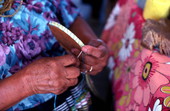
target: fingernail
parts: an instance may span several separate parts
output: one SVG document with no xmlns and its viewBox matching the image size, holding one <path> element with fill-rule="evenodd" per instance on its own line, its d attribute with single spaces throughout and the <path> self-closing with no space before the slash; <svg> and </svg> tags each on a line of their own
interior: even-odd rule
<svg viewBox="0 0 170 111">
<path fill-rule="evenodd" d="M 88 52 L 88 49 L 86 47 L 82 47 L 82 51 L 86 53 Z"/>
</svg>

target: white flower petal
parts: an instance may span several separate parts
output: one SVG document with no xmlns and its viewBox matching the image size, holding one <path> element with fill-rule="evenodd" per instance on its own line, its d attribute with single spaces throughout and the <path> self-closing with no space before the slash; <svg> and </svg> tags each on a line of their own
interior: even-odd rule
<svg viewBox="0 0 170 111">
<path fill-rule="evenodd" d="M 119 4 L 116 4 L 115 8 L 113 9 L 110 15 L 108 21 L 107 19 L 107 23 L 105 27 L 105 30 L 107 30 L 114 26 L 115 24 L 115 16 L 117 16 L 118 15 L 120 11 L 120 7 Z"/>
<path fill-rule="evenodd" d="M 109 57 L 108 64 L 107 66 L 112 70 L 114 69 L 112 69 L 115 65 L 113 57 Z"/>
<path fill-rule="evenodd" d="M 160 100 L 158 99 L 157 99 L 154 105 L 153 110 L 154 111 L 156 111 L 157 106 L 160 104 Z"/>
<path fill-rule="evenodd" d="M 132 50 L 133 50 L 132 44 L 133 44 L 135 40 L 134 37 L 135 33 L 134 28 L 134 26 L 135 28 L 134 23 L 131 23 L 127 28 L 126 32 L 124 34 L 124 38 L 121 39 L 122 43 L 123 44 L 121 50 L 120 48 L 119 54 L 118 54 L 121 61 L 125 61 L 130 55 Z M 128 40 L 128 44 L 127 44 L 127 40 Z M 127 46 L 125 45 L 129 45 Z"/>
<path fill-rule="evenodd" d="M 121 40 L 124 46 L 125 42 L 126 44 L 126 39 L 124 38 Z"/>
<path fill-rule="evenodd" d="M 148 111 L 151 111 L 151 108 L 149 107 Z"/>
<path fill-rule="evenodd" d="M 165 64 L 170 64 L 170 62 L 166 62 Z"/>
<path fill-rule="evenodd" d="M 162 105 L 159 105 L 157 106 L 155 111 L 162 111 Z"/>
</svg>

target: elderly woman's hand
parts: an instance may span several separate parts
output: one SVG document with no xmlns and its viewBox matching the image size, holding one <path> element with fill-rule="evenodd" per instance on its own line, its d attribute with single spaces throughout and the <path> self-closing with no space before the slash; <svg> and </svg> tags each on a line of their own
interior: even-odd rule
<svg viewBox="0 0 170 111">
<path fill-rule="evenodd" d="M 86 45 L 83 47 L 82 48 L 83 53 L 81 54 L 79 58 L 81 62 L 80 67 L 81 71 L 93 75 L 98 74 L 96 73 L 101 72 L 106 65 L 108 57 L 108 50 L 105 44 L 102 40 L 98 39 L 97 40 L 93 40 L 87 45 Z M 72 52 L 76 55 L 78 56 L 78 55 L 80 51 L 79 51 L 76 49 L 75 48 Z"/>
<path fill-rule="evenodd" d="M 78 81 L 77 77 L 79 76 L 80 72 L 80 70 L 76 67 L 79 62 L 75 57 L 70 55 L 66 55 L 66 56 L 55 57 L 51 58 L 43 58 L 36 61 L 26 67 L 22 70 L 23 72 L 26 76 L 26 83 L 29 87 L 29 91 L 30 89 L 34 94 L 41 93 L 51 93 L 60 94 L 67 90 L 68 87 L 76 85 Z"/>
</svg>

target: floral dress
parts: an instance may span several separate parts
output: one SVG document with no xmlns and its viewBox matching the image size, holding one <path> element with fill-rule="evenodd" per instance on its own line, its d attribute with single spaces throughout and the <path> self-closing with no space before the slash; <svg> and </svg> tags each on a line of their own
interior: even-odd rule
<svg viewBox="0 0 170 111">
<path fill-rule="evenodd" d="M 107 44 L 110 50 L 110 56 L 108 66 L 110 69 L 110 74 L 112 78 L 112 89 L 116 111 L 169 111 L 170 109 L 170 58 L 166 56 L 160 54 L 156 51 L 152 51 L 144 48 L 140 45 L 142 34 L 142 30 L 141 32 L 142 24 L 146 21 L 143 17 L 143 10 L 137 5 L 136 0 L 119 0 L 111 13 L 104 30 L 102 38 Z"/>
<path fill-rule="evenodd" d="M 75 19 L 78 15 L 78 9 L 74 6 L 70 0 L 24 0 L 24 1 L 18 13 L 12 17 L 0 17 L 0 81 L 14 74 L 19 70 L 23 68 L 35 60 L 44 57 L 50 57 L 59 56 L 65 54 L 65 50 L 61 47 L 49 29 L 48 25 L 47 25 L 49 21 L 54 21 L 58 22 L 67 27 L 68 27 L 73 23 Z M 83 108 L 82 102 L 87 104 L 90 97 L 89 93 L 86 86 L 83 76 L 80 80 L 78 85 L 69 89 L 65 94 L 64 98 L 57 96 L 57 98 L 61 98 L 62 102 L 57 99 L 58 104 L 55 109 L 58 110 L 74 110 Z M 38 105 L 47 101 L 55 96 L 54 94 L 37 94 L 26 98 L 21 101 L 12 107 L 7 110 L 10 111 L 18 111 L 27 109 L 32 108 Z M 5 13 L 8 15 L 13 13 L 16 8 L 20 6 L 20 0 L 15 0 L 11 10 Z"/>
</svg>

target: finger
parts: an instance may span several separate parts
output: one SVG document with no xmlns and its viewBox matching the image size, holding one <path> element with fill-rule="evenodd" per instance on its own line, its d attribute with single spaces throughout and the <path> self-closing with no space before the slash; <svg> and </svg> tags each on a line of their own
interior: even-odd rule
<svg viewBox="0 0 170 111">
<path fill-rule="evenodd" d="M 65 91 L 66 91 L 68 87 L 67 88 L 67 84 L 68 84 L 66 79 L 64 77 L 63 79 L 57 80 L 55 81 L 51 90 L 53 92 L 56 94 L 60 94 Z M 60 81 L 60 82 L 59 83 L 59 81 Z"/>
<path fill-rule="evenodd" d="M 95 75 L 100 72 L 101 72 L 103 68 L 99 68 L 98 70 L 94 70 L 97 68 L 93 68 L 90 72 L 90 68 L 89 70 L 86 70 L 82 69 L 82 73 L 83 72 L 86 74 Z"/>
<path fill-rule="evenodd" d="M 88 45 L 90 45 L 96 47 L 100 46 L 102 44 L 102 40 L 98 39 L 97 40 L 95 39 L 96 40 L 91 40 Z"/>
<path fill-rule="evenodd" d="M 106 47 L 102 45 L 101 45 L 98 47 L 97 48 L 89 45 L 85 45 L 87 46 L 82 47 L 82 51 L 86 54 L 93 56 L 97 58 L 102 58 L 105 54 L 106 56 L 107 51 Z"/>
<path fill-rule="evenodd" d="M 77 59 L 80 59 L 83 54 L 84 53 L 80 50 L 76 49 L 73 49 L 71 50 L 74 55 L 75 55 Z"/>
<path fill-rule="evenodd" d="M 66 78 L 69 79 L 77 78 L 80 74 L 80 72 L 79 68 L 73 67 L 67 67 L 66 70 Z"/>
<path fill-rule="evenodd" d="M 67 85 L 68 87 L 73 86 L 75 86 L 78 82 L 78 78 L 75 78 L 71 79 L 67 79 Z"/>
<path fill-rule="evenodd" d="M 81 50 L 75 48 L 71 50 L 72 54 L 74 54 L 76 57 L 80 54 Z"/>
<path fill-rule="evenodd" d="M 63 93 L 64 92 L 68 89 L 68 87 L 64 87 L 59 89 L 56 88 L 50 91 L 50 92 L 58 95 Z"/>
<path fill-rule="evenodd" d="M 58 91 L 57 95 L 64 93 L 68 88 L 69 87 L 64 87 L 66 88 L 63 88 L 59 90 Z"/>
<path fill-rule="evenodd" d="M 77 58 L 72 55 L 63 55 L 65 56 L 56 57 L 57 60 L 63 64 L 63 66 L 67 66 L 74 65 L 78 62 Z"/>
<path fill-rule="evenodd" d="M 65 91 L 66 91 L 68 87 L 65 85 L 59 88 L 57 87 L 49 87 L 51 88 L 47 87 L 42 87 L 41 86 L 40 91 L 43 91 L 45 93 L 51 93 L 60 94 Z"/>
<path fill-rule="evenodd" d="M 83 72 L 91 73 L 95 72 L 99 72 L 103 70 L 103 66 L 99 64 L 97 65 L 91 66 L 86 64 L 82 64 L 80 68 L 80 71 Z M 92 71 L 91 69 L 92 66 Z"/>
<path fill-rule="evenodd" d="M 83 54 L 81 54 L 83 55 L 79 58 L 82 63 L 90 65 L 94 65 L 98 64 L 99 60 L 99 59 L 89 55 Z"/>
</svg>

